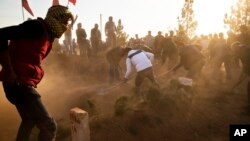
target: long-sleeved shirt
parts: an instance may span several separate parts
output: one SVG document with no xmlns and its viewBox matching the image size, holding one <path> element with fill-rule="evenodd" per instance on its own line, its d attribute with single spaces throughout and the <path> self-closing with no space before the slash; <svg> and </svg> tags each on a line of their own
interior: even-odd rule
<svg viewBox="0 0 250 141">
<path fill-rule="evenodd" d="M 52 43 L 54 39 L 51 36 L 51 31 L 43 19 L 39 18 L 37 20 L 33 20 L 27 21 L 19 25 L 4 28 L 0 28 L 0 50 L 4 50 L 8 49 L 10 58 L 11 64 L 17 76 L 17 82 L 24 84 L 35 86 L 40 82 L 43 76 L 44 72 L 41 65 L 43 59 L 47 56 L 50 51 L 52 47 Z M 1 71 L 0 75 L 5 75 Z M 8 40 L 11 42 L 8 44 Z"/>
<path fill-rule="evenodd" d="M 125 78 L 129 78 L 128 77 L 130 74 L 132 70 L 132 66 L 134 66 L 137 72 L 139 72 L 147 68 L 152 67 L 152 63 L 154 59 L 154 54 L 149 52 L 147 52 L 143 51 L 139 53 L 130 58 L 128 57 L 127 56 L 126 63 L 126 67 L 127 69 L 125 74 Z M 136 52 L 138 50 L 131 50 L 128 52 L 128 56 Z"/>
</svg>

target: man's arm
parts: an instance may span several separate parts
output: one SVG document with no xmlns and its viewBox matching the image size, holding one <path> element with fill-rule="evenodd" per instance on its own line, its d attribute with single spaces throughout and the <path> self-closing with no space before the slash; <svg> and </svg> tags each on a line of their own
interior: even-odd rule
<svg viewBox="0 0 250 141">
<path fill-rule="evenodd" d="M 152 64 L 154 61 L 154 54 L 149 52 L 144 52 L 151 62 Z"/>
<path fill-rule="evenodd" d="M 5 51 L 0 51 L 0 63 L 2 66 L 2 70 L 0 70 L 0 81 L 4 81 L 10 84 L 13 84 L 14 83 L 16 79 L 16 75 L 10 62 L 10 60 L 8 50 L 3 50 Z"/>
<path fill-rule="evenodd" d="M 17 39 L 19 35 L 20 31 L 17 26 L 10 26 L 12 27 L 8 27 L 0 29 L 0 63 L 2 67 L 2 69 L 0 73 L 0 81 L 4 81 L 10 84 L 13 84 L 16 79 L 16 75 L 10 62 L 9 54 L 8 49 L 8 41 L 12 39 Z"/>
<path fill-rule="evenodd" d="M 127 79 L 128 79 L 129 76 L 132 70 L 132 66 L 131 61 L 128 57 L 126 60 L 126 72 L 124 78 Z"/>
</svg>

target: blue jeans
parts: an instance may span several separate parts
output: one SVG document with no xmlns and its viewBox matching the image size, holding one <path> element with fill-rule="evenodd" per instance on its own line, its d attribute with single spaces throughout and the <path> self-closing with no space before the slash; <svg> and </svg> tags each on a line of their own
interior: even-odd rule
<svg viewBox="0 0 250 141">
<path fill-rule="evenodd" d="M 17 134 L 16 141 L 29 141 L 30 133 L 31 135 L 32 130 L 35 126 L 40 130 L 38 138 L 38 141 L 51 141 L 55 139 L 56 133 L 56 127 L 57 129 L 56 123 L 52 117 L 49 114 L 41 101 L 39 93 L 32 86 L 13 84 L 15 85 L 9 85 L 5 83 L 3 83 L 5 94 L 7 98 L 10 102 L 16 106 L 18 112 L 21 117 L 22 120 Z"/>
</svg>

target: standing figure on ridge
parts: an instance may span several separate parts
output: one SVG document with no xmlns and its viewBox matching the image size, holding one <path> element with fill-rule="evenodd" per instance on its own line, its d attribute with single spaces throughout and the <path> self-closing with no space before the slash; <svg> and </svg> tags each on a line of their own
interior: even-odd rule
<svg viewBox="0 0 250 141">
<path fill-rule="evenodd" d="M 114 17 L 110 16 L 108 21 L 105 25 L 105 34 L 107 37 L 107 46 L 113 48 L 111 47 L 115 47 L 116 45 L 116 31 L 117 31 L 115 23 L 113 22 L 113 18 Z"/>
</svg>

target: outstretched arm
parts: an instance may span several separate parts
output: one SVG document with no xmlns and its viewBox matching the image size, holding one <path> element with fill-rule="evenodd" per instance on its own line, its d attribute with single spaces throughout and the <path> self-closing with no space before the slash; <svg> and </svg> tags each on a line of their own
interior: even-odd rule
<svg viewBox="0 0 250 141">
<path fill-rule="evenodd" d="M 126 70 L 127 68 L 124 78 L 127 79 L 128 79 L 129 76 L 132 70 L 132 66 L 131 62 L 129 58 L 127 58 L 126 61 Z"/>
<path fill-rule="evenodd" d="M 9 52 L 8 51 L 8 41 L 11 39 L 16 39 L 18 37 L 20 32 L 17 26 L 11 26 L 13 27 L 9 27 L 0 29 L 0 63 L 2 67 L 2 70 L 0 70 L 0 81 L 4 81 L 10 84 L 13 84 L 16 79 L 16 75 L 10 62 Z"/>
</svg>

